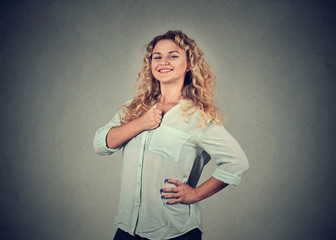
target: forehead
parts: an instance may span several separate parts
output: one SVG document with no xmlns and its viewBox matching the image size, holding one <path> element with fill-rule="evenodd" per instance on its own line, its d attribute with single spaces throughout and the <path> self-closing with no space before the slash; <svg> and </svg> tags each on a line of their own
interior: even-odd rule
<svg viewBox="0 0 336 240">
<path fill-rule="evenodd" d="M 164 53 L 172 51 L 184 52 L 184 50 L 179 47 L 173 40 L 167 39 L 162 39 L 164 40 L 160 40 L 155 46 L 153 50 L 153 53 L 157 53 L 156 52 L 160 53 Z"/>
</svg>

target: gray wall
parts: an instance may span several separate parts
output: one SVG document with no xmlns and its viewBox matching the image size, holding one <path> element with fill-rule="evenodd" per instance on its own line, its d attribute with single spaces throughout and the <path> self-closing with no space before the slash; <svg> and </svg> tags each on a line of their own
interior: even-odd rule
<svg viewBox="0 0 336 240">
<path fill-rule="evenodd" d="M 247 154 L 251 166 L 239 187 L 230 187 L 202 202 L 205 240 L 238 239 L 330 239 L 336 236 L 332 229 L 335 225 L 335 160 L 334 156 L 335 104 L 336 49 L 335 38 L 335 4 L 321 1 L 247 1 L 242 0 L 220 1 L 87 1 L 2 1 L 0 8 L 1 53 L 0 57 L 1 99 L 0 151 L 1 209 L 1 239 L 53 240 L 82 239 L 112 239 L 115 231 L 113 223 L 118 203 L 121 153 L 106 157 L 96 156 L 91 145 L 95 130 L 109 121 L 119 107 L 133 95 L 136 76 L 142 65 L 143 46 L 155 36 L 171 29 L 180 29 L 196 40 L 217 77 L 217 102 L 229 120 L 226 127 L 238 140 Z M 202 182 L 210 176 L 215 167 L 212 163 L 203 171 Z"/>
</svg>

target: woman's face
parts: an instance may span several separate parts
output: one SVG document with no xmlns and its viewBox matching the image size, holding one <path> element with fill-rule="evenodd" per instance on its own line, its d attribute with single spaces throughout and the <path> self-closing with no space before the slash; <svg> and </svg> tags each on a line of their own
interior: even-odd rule
<svg viewBox="0 0 336 240">
<path fill-rule="evenodd" d="M 182 49 L 172 40 L 168 39 L 164 39 L 159 41 L 155 46 L 153 50 L 151 68 L 153 76 L 159 81 L 163 84 L 176 84 L 183 85 L 184 80 L 188 67 L 186 52 Z"/>
</svg>

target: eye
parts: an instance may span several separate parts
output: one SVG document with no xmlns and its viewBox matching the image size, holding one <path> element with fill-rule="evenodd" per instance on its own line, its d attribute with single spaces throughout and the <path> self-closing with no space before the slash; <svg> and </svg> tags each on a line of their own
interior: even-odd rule
<svg viewBox="0 0 336 240">
<path fill-rule="evenodd" d="M 152 58 L 154 59 L 161 59 L 161 56 L 156 56 L 154 57 Z"/>
<path fill-rule="evenodd" d="M 169 56 L 169 58 L 178 58 L 180 56 L 176 55 L 173 55 Z"/>
</svg>

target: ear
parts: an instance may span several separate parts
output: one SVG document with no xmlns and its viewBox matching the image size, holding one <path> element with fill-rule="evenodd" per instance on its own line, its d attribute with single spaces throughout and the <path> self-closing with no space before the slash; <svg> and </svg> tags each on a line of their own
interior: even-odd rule
<svg viewBox="0 0 336 240">
<path fill-rule="evenodd" d="M 187 66 L 186 72 L 190 71 L 191 69 L 190 63 L 188 61 Z"/>
</svg>

